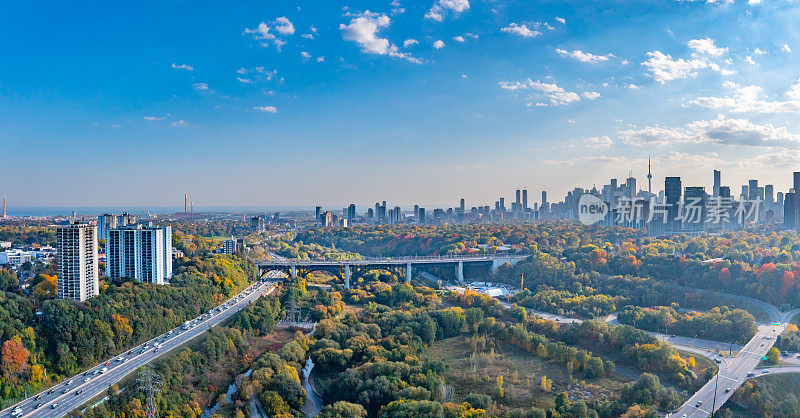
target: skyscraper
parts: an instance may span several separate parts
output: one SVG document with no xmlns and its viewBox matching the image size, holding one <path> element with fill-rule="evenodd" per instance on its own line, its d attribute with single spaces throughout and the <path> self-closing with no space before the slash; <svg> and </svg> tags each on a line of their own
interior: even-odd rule
<svg viewBox="0 0 800 418">
<path fill-rule="evenodd" d="M 347 212 L 347 216 L 348 226 L 352 226 L 355 220 L 356 216 L 356 208 L 355 204 L 349 204 Z"/>
<path fill-rule="evenodd" d="M 693 186 L 684 188 L 684 210 L 683 225 L 685 229 L 700 230 L 704 228 L 706 221 L 706 195 L 704 187 L 696 186 Z"/>
<path fill-rule="evenodd" d="M 58 257 L 58 297 L 63 299 L 67 298 L 78 301 L 83 301 L 99 294 L 98 234 L 96 225 L 77 222 L 73 224 L 58 227 L 56 232 Z"/>
<path fill-rule="evenodd" d="M 461 198 L 459 208 L 461 213 L 464 213 L 465 211 L 465 199 L 463 198 Z"/>
<path fill-rule="evenodd" d="M 789 229 L 793 229 L 797 227 L 796 216 L 797 210 L 796 205 L 797 201 L 796 197 L 797 193 L 791 192 L 793 193 L 786 193 L 784 196 L 784 227 Z"/>
<path fill-rule="evenodd" d="M 748 200 L 753 201 L 758 200 L 759 198 L 759 193 L 758 180 L 752 179 L 748 181 Z"/>
<path fill-rule="evenodd" d="M 528 207 L 528 202 L 527 189 L 523 189 L 522 192 L 522 205 L 523 211 L 527 211 Z"/>
<path fill-rule="evenodd" d="M 650 158 L 648 155 L 648 172 L 647 176 L 648 182 L 648 193 L 651 194 L 652 194 L 652 185 L 651 180 L 652 182 L 652 178 L 651 167 Z"/>
<path fill-rule="evenodd" d="M 716 197 L 720 196 L 721 178 L 721 171 L 717 170 L 713 170 L 713 179 L 714 183 L 713 188 L 713 196 Z"/>
<path fill-rule="evenodd" d="M 675 229 L 678 225 L 677 219 L 679 214 L 679 203 L 681 199 L 681 181 L 680 177 L 665 177 L 665 203 L 667 206 L 667 221 L 668 227 Z"/>
<path fill-rule="evenodd" d="M 771 206 L 774 202 L 774 186 L 770 184 L 764 186 L 764 199 L 767 204 Z"/>
<path fill-rule="evenodd" d="M 637 191 L 636 188 L 636 179 L 631 176 L 626 179 L 626 184 L 625 184 L 627 195 L 628 198 L 632 198 L 635 197 Z"/>
<path fill-rule="evenodd" d="M 172 234 L 170 226 L 163 227 L 145 226 L 141 224 L 134 224 L 109 230 L 106 242 L 106 275 L 113 278 L 124 277 L 133 278 L 142 283 L 165 284 L 172 275 Z"/>
</svg>

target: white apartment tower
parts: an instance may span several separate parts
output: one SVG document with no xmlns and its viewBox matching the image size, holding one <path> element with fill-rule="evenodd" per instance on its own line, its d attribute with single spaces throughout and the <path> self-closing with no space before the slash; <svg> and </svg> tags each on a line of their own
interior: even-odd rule
<svg viewBox="0 0 800 418">
<path fill-rule="evenodd" d="M 98 238 L 96 225 L 77 222 L 57 228 L 58 272 L 58 298 L 67 298 L 78 301 L 83 301 L 99 294 Z"/>
<path fill-rule="evenodd" d="M 135 224 L 109 229 L 106 241 L 106 276 L 114 278 L 125 277 L 133 278 L 142 283 L 165 284 L 172 275 L 172 234 L 170 226 L 156 227 L 148 225 Z"/>
</svg>

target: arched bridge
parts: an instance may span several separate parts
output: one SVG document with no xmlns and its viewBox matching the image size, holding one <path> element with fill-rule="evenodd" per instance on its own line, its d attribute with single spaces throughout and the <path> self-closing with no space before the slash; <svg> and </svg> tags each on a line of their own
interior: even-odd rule
<svg viewBox="0 0 800 418">
<path fill-rule="evenodd" d="M 387 258 L 367 258 L 359 260 L 305 260 L 278 258 L 256 262 L 261 277 L 272 271 L 280 271 L 292 277 L 304 277 L 314 271 L 329 273 L 344 281 L 346 289 L 350 287 L 351 278 L 360 276 L 371 270 L 383 270 L 393 275 L 399 280 L 404 279 L 407 283 L 411 279 L 413 270 L 425 267 L 453 268 L 457 281 L 464 282 L 464 266 L 480 266 L 494 270 L 507 262 L 515 264 L 529 255 L 526 254 L 508 255 L 452 256 L 407 257 Z"/>
</svg>

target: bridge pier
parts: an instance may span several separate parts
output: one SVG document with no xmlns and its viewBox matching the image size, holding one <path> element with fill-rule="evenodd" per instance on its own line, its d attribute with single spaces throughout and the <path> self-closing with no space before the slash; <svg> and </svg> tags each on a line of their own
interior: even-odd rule
<svg viewBox="0 0 800 418">
<path fill-rule="evenodd" d="M 345 281 L 345 287 L 346 289 L 350 289 L 351 272 L 349 263 L 344 266 L 345 275 L 344 279 Z"/>
<path fill-rule="evenodd" d="M 463 268 L 463 261 L 458 261 L 457 265 L 456 266 L 456 276 L 457 280 L 459 283 L 463 283 L 464 281 Z"/>
<path fill-rule="evenodd" d="M 290 275 L 292 279 L 296 279 L 297 277 L 297 266 L 294 264 L 292 264 L 290 268 Z"/>
<path fill-rule="evenodd" d="M 405 281 L 406 283 L 410 283 L 412 275 L 412 263 L 410 262 L 408 262 L 406 266 L 406 270 Z"/>
</svg>

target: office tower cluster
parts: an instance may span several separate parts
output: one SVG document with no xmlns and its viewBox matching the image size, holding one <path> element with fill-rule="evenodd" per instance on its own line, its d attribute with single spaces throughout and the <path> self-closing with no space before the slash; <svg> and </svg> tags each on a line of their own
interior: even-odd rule
<svg viewBox="0 0 800 418">
<path fill-rule="evenodd" d="M 267 231 L 267 225 L 278 225 L 288 220 L 280 218 L 280 214 L 276 211 L 271 217 L 265 214 L 254 216 L 249 218 L 249 226 L 251 231 L 255 233 L 261 233 Z"/>
<path fill-rule="evenodd" d="M 58 227 L 56 232 L 58 269 L 58 298 L 83 301 L 99 294 L 98 229 L 96 225 L 86 223 L 76 222 L 71 224 Z"/>
</svg>

